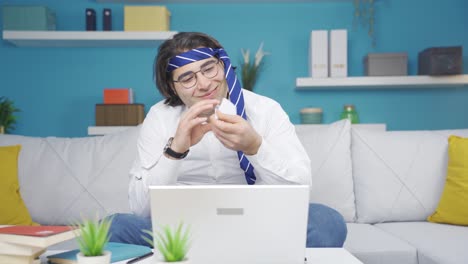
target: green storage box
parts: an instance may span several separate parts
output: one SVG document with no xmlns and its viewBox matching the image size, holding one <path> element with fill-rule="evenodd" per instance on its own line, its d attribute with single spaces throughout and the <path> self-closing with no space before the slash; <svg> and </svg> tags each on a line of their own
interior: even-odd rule
<svg viewBox="0 0 468 264">
<path fill-rule="evenodd" d="M 55 13 L 53 12 L 45 6 L 2 6 L 3 20 L 3 30 L 56 30 L 56 22 Z"/>
</svg>

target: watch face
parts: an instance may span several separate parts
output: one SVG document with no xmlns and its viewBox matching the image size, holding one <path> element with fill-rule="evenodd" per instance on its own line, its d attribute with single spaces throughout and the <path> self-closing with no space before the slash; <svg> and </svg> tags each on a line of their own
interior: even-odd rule
<svg viewBox="0 0 468 264">
<path fill-rule="evenodd" d="M 169 148 L 170 148 L 171 145 L 173 140 L 173 137 L 169 138 L 169 139 L 164 148 L 164 152 L 165 151 Z"/>
</svg>

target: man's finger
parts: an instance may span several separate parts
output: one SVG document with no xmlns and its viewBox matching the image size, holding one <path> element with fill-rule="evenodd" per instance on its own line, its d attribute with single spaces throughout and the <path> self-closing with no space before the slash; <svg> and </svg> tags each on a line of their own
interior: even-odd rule
<svg viewBox="0 0 468 264">
<path fill-rule="evenodd" d="M 214 111 L 214 109 L 218 103 L 218 101 L 216 100 L 204 100 L 203 103 L 200 102 L 192 106 L 187 113 L 187 116 L 185 116 L 189 119 L 193 119 L 199 116 L 202 116 L 204 112 L 210 111 Z"/>
<path fill-rule="evenodd" d="M 232 150 L 236 150 L 235 147 L 235 146 L 232 141 L 228 138 L 224 136 L 223 135 L 218 133 L 214 133 L 215 137 L 227 148 L 231 149 Z"/>
<path fill-rule="evenodd" d="M 220 111 L 216 111 L 216 115 L 218 119 L 219 120 L 230 123 L 236 123 L 240 122 L 243 118 L 241 116 L 235 115 L 225 114 Z"/>
<path fill-rule="evenodd" d="M 196 125 L 193 129 L 195 132 L 200 134 L 201 135 L 205 135 L 207 132 L 212 130 L 211 127 L 212 126 L 208 123 L 203 123 Z"/>
<path fill-rule="evenodd" d="M 211 118 L 210 116 L 210 122 L 215 129 L 222 132 L 227 133 L 232 133 L 236 131 L 236 127 L 237 123 L 232 121 L 234 120 L 233 119 L 229 119 L 231 122 L 228 121 L 228 119 L 221 120 L 219 116 L 216 118 L 212 116 Z M 227 116 L 229 115 L 223 114 L 223 116 Z"/>
</svg>

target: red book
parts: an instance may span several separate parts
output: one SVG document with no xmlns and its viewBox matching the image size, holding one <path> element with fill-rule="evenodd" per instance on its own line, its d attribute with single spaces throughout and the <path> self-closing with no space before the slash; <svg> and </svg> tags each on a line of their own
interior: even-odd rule
<svg viewBox="0 0 468 264">
<path fill-rule="evenodd" d="M 104 91 L 104 104 L 132 104 L 133 102 L 133 90 L 130 88 L 105 88 Z"/>
<path fill-rule="evenodd" d="M 68 226 L 24 226 L 19 225 L 15 226 L 11 226 L 0 228 L 0 234 L 12 234 L 17 235 L 34 236 L 43 237 L 52 235 L 68 231 L 73 230 L 73 228 Z"/>
<path fill-rule="evenodd" d="M 66 226 L 23 226 L 19 225 L 17 226 L 11 226 L 0 228 L 0 242 L 24 245 L 40 248 L 44 248 L 57 243 L 74 238 L 78 234 L 78 230 L 74 230 L 72 227 Z"/>
</svg>

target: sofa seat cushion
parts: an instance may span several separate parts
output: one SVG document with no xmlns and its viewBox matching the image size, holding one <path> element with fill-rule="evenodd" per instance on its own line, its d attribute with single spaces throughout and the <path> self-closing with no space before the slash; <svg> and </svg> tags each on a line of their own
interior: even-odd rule
<svg viewBox="0 0 468 264">
<path fill-rule="evenodd" d="M 308 125 L 296 125 L 296 132 L 308 155 L 311 161 L 312 175 L 312 186 L 310 192 L 310 201 L 327 205 L 335 209 L 343 215 L 346 222 L 354 222 L 355 218 L 355 206 L 352 174 L 350 140 L 351 140 L 350 129 L 350 122 L 346 119 L 327 125 L 320 126 Z"/>
<path fill-rule="evenodd" d="M 459 226 L 426 222 L 398 222 L 394 223 L 384 223 L 374 225 L 378 228 L 401 239 L 406 241 L 411 245 L 418 249 L 418 254 L 419 264 L 464 264 L 468 263 L 468 252 L 467 248 L 468 242 L 468 227 Z"/>
<path fill-rule="evenodd" d="M 369 224 L 347 223 L 348 233 L 344 246 L 347 250 L 363 262 L 367 264 L 417 264 L 417 250 L 406 242 Z"/>
<path fill-rule="evenodd" d="M 353 172 L 356 200 L 357 222 L 362 223 L 375 223 L 399 221 L 425 221 L 428 216 L 433 213 L 437 206 L 445 183 L 448 155 L 448 139 L 449 135 L 468 136 L 468 129 L 459 130 L 407 131 L 399 131 L 377 132 L 370 130 L 352 130 L 352 150 Z"/>
<path fill-rule="evenodd" d="M 13 135 L 7 135 L 0 137 L 0 146 L 19 144 L 22 146 L 18 162 L 19 166 L 18 176 L 23 199 L 34 221 L 40 224 L 47 225 L 69 224 L 84 217 L 102 217 L 109 214 L 119 212 L 129 212 L 128 191 L 129 171 L 136 155 L 136 140 L 138 135 L 139 127 L 134 127 L 121 132 L 100 137 L 67 138 L 47 137 L 33 137 Z"/>
</svg>

